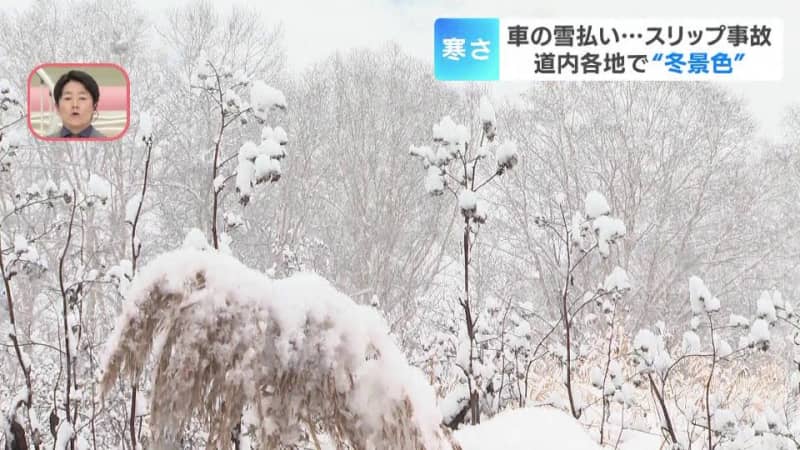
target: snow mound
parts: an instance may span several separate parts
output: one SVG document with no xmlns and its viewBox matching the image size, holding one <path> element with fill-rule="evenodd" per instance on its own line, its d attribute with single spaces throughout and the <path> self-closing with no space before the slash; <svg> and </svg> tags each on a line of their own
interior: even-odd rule
<svg viewBox="0 0 800 450">
<path fill-rule="evenodd" d="M 525 408 L 514 410 L 506 410 L 489 420 L 478 425 L 464 428 L 455 432 L 455 437 L 464 450 L 521 450 L 544 449 L 575 450 L 600 450 L 599 446 L 590 437 L 580 424 L 565 412 L 550 408 Z"/>
</svg>

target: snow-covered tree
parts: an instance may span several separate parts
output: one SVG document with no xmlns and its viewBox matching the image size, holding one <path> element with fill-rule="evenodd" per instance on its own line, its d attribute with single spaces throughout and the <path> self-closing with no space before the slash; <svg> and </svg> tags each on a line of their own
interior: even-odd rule
<svg viewBox="0 0 800 450">
<path fill-rule="evenodd" d="M 480 137 L 476 139 L 464 125 L 457 125 L 450 116 L 446 116 L 438 123 L 433 125 L 433 146 L 410 146 L 409 154 L 420 159 L 426 173 L 424 188 L 431 196 L 439 196 L 448 192 L 454 196 L 464 223 L 462 255 L 463 259 L 463 291 L 457 302 L 463 310 L 464 327 L 459 334 L 455 364 L 462 370 L 469 394 L 468 406 L 471 424 L 480 423 L 480 391 L 491 388 L 491 369 L 480 355 L 478 347 L 477 326 L 478 312 L 470 295 L 470 269 L 472 248 L 480 227 L 487 219 L 486 205 L 478 199 L 477 193 L 495 178 L 503 175 L 517 164 L 519 157 L 517 146 L 513 141 L 500 142 L 495 140 L 497 133 L 497 120 L 493 107 L 486 97 L 480 99 L 479 114 L 481 125 Z"/>
</svg>

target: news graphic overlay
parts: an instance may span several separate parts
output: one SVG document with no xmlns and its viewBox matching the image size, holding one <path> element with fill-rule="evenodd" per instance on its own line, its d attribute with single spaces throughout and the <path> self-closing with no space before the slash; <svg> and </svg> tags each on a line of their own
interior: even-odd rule
<svg viewBox="0 0 800 450">
<path fill-rule="evenodd" d="M 28 126 L 31 133 L 38 139 L 49 141 L 109 141 L 121 138 L 127 130 L 130 120 L 130 83 L 127 72 L 119 65 L 108 63 L 48 63 L 36 67 L 29 74 L 27 87 L 28 93 Z"/>
<path fill-rule="evenodd" d="M 500 28 L 500 23 L 498 19 L 452 19 L 440 18 L 435 23 L 435 70 L 436 78 L 442 80 L 497 80 L 499 76 L 500 66 L 498 39 Z"/>
<path fill-rule="evenodd" d="M 443 81 L 530 81 L 534 80 L 587 81 L 777 81 L 783 78 L 783 21 L 779 19 L 744 18 L 734 19 L 601 19 L 523 18 L 439 18 L 434 25 L 434 65 L 436 78 Z"/>
</svg>

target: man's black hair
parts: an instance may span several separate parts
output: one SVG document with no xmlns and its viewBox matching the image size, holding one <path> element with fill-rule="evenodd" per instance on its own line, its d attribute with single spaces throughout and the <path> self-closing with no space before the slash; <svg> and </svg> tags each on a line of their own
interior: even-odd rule
<svg viewBox="0 0 800 450">
<path fill-rule="evenodd" d="M 97 83 L 88 73 L 78 70 L 70 70 L 59 78 L 54 87 L 54 99 L 56 104 L 58 104 L 62 96 L 64 86 L 70 81 L 75 81 L 81 83 L 91 96 L 95 107 L 99 100 L 99 87 Z"/>
</svg>

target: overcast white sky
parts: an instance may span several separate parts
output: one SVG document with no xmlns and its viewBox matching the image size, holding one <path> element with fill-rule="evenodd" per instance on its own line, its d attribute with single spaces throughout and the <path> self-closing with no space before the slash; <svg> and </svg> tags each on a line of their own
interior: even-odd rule
<svg viewBox="0 0 800 450">
<path fill-rule="evenodd" d="M 425 0 L 346 0 L 336 1 L 314 0 L 236 0 L 241 4 L 249 4 L 264 11 L 269 20 L 283 22 L 286 34 L 290 69 L 300 70 L 310 63 L 335 51 L 364 46 L 375 48 L 390 40 L 397 41 L 406 52 L 432 62 L 433 46 L 433 24 L 437 17 L 528 17 L 675 18 L 779 18 L 784 20 L 785 31 L 783 80 L 779 82 L 743 82 L 727 84 L 750 103 L 765 136 L 778 132 L 780 120 L 786 107 L 793 103 L 800 103 L 800 65 L 795 57 L 800 51 L 800 0 L 673 0 L 654 2 L 638 0 Z M 190 2 L 188 0 L 137 0 L 143 7 L 154 12 Z M 518 85 L 498 82 L 499 92 L 517 92 Z M 0 7 L 20 7 L 20 0 L 0 0 Z"/>
</svg>

